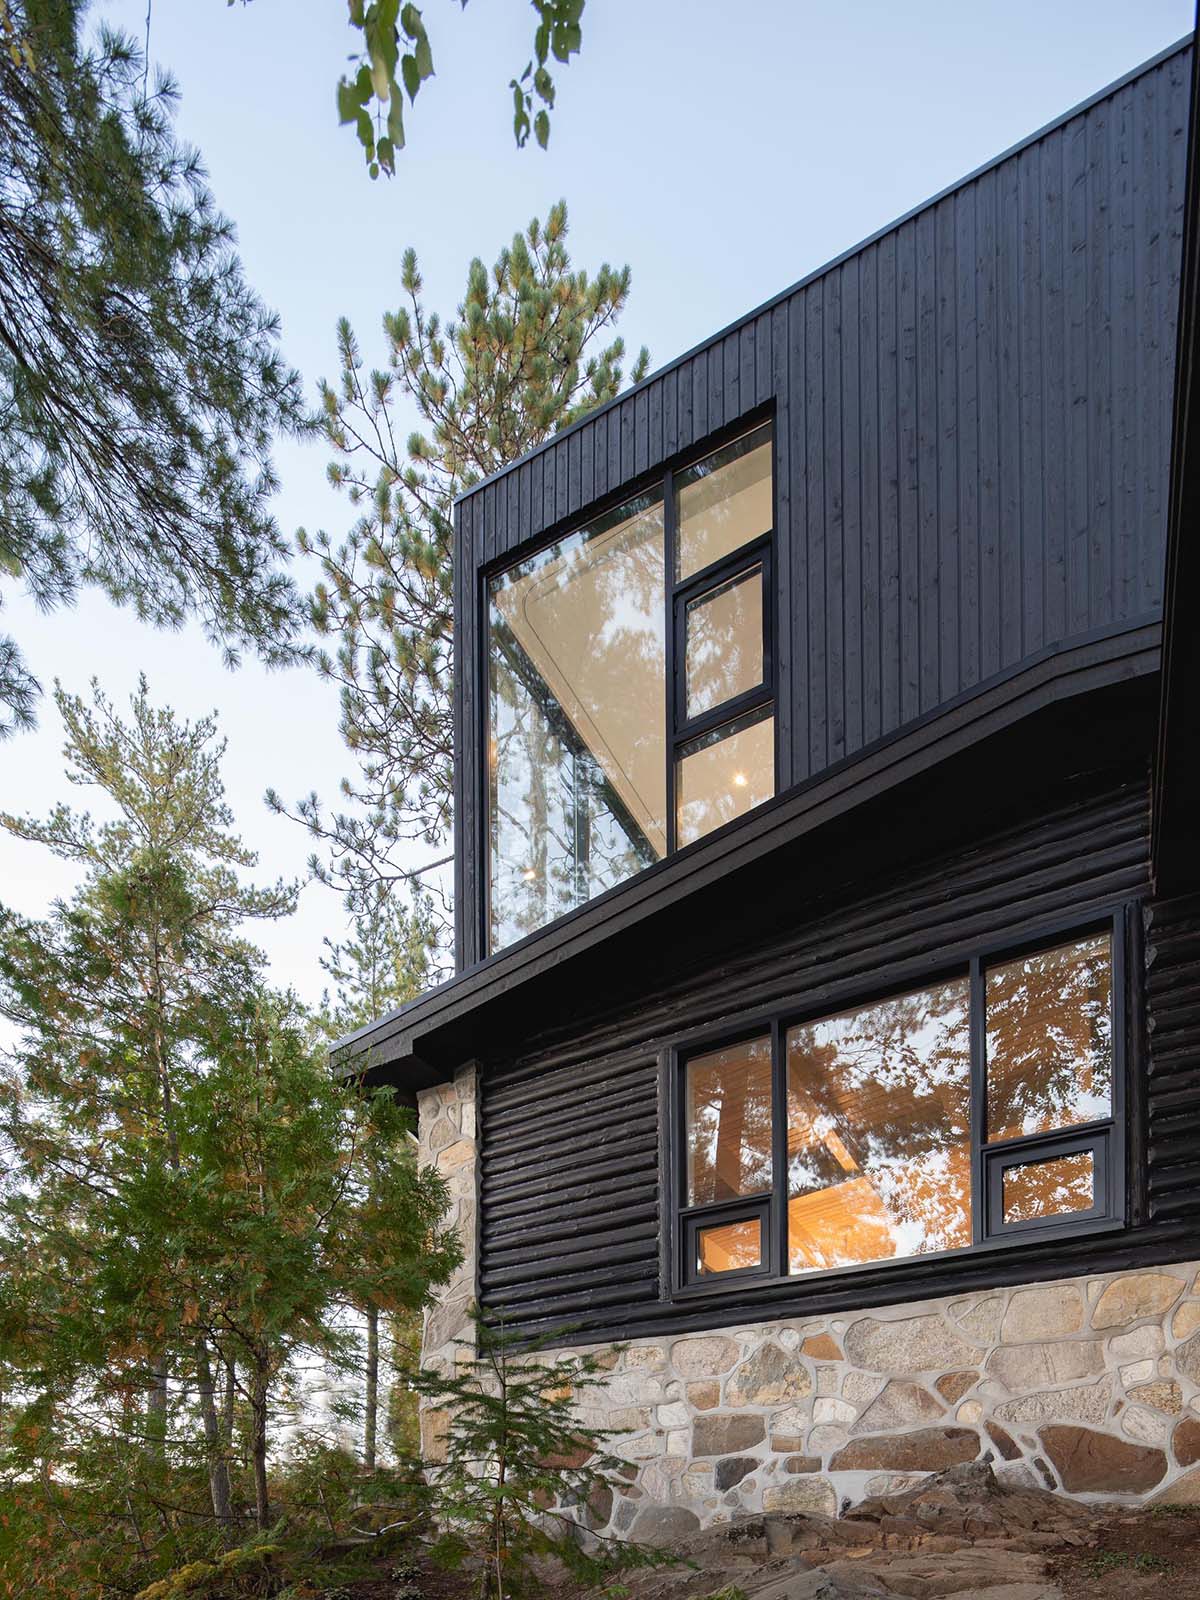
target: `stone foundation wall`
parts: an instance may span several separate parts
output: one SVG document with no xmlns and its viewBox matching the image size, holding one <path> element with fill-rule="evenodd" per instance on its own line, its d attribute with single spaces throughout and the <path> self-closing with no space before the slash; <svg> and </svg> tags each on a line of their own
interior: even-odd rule
<svg viewBox="0 0 1200 1600">
<path fill-rule="evenodd" d="M 837 1513 L 869 1495 L 899 1491 L 956 1462 L 990 1458 L 1000 1478 L 1093 1499 L 1200 1501 L 1200 1262 L 1143 1271 L 1100 1275 L 815 1318 L 766 1321 L 704 1334 L 636 1339 L 623 1348 L 591 1347 L 607 1370 L 603 1383 L 579 1396 L 580 1419 L 615 1432 L 609 1448 L 629 1464 L 611 1499 L 590 1509 L 594 1526 L 641 1538 L 670 1537 L 738 1515 L 762 1511 Z M 423 1360 L 447 1371 L 468 1329 L 476 1260 L 476 1074 L 473 1067 L 419 1096 L 419 1157 L 446 1174 L 466 1259 L 424 1324 Z M 427 1459 L 438 1459 L 445 1418 L 427 1410 L 421 1424 Z"/>
<path fill-rule="evenodd" d="M 580 1417 L 617 1433 L 609 1448 L 630 1464 L 611 1504 L 593 1508 L 614 1531 L 647 1539 L 675 1537 L 707 1524 L 758 1511 L 838 1513 L 869 1495 L 895 1493 L 954 1463 L 989 1458 L 1002 1480 L 1060 1490 L 1079 1497 L 1200 1501 L 1200 1284 L 1195 1262 L 1151 1271 L 1068 1280 L 816 1319 L 772 1321 L 707 1334 L 632 1341 L 623 1351 L 593 1347 L 610 1369 L 602 1386 L 581 1395 Z"/>
<path fill-rule="evenodd" d="M 425 1365 L 447 1373 L 460 1353 L 471 1329 L 470 1312 L 475 1290 L 477 1250 L 477 1208 L 475 1182 L 477 1149 L 476 1070 L 473 1065 L 460 1069 L 453 1081 L 418 1093 L 418 1161 L 422 1166 L 433 1165 L 447 1180 L 451 1200 L 446 1220 L 458 1231 L 465 1259 L 440 1294 L 437 1304 L 423 1314 L 422 1359 Z M 421 1408 L 421 1447 L 426 1460 L 440 1459 L 445 1418 L 433 1409 Z"/>
</svg>

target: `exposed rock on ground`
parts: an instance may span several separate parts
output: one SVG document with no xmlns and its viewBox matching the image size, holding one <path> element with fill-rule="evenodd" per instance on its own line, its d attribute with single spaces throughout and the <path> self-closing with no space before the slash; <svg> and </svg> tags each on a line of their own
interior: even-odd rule
<svg viewBox="0 0 1200 1600">
<path fill-rule="evenodd" d="M 1168 1600 L 1200 1598 L 1200 1517 L 1115 1513 L 1112 1507 L 1083 1506 L 1043 1489 L 999 1482 L 987 1463 L 971 1462 L 956 1465 L 902 1493 L 867 1498 L 842 1519 L 815 1513 L 748 1516 L 686 1536 L 671 1544 L 685 1565 L 641 1573 L 628 1580 L 634 1600 L 737 1600 L 737 1590 L 749 1600 L 986 1600 L 1072 1600 L 1081 1595 L 1156 1595 Z M 1113 1548 L 1112 1528 L 1126 1526 L 1153 1530 L 1156 1540 L 1185 1558 L 1178 1585 L 1170 1581 L 1171 1561 L 1137 1548 L 1138 1538 L 1114 1541 L 1134 1548 Z"/>
</svg>

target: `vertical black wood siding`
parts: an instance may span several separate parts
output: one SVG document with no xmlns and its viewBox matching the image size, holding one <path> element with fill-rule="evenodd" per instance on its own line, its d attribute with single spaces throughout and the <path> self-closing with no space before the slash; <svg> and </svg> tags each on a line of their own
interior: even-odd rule
<svg viewBox="0 0 1200 1600">
<path fill-rule="evenodd" d="M 569 1327 L 582 1336 L 710 1325 L 787 1312 L 919 1298 L 975 1283 L 1025 1281 L 1122 1261 L 1138 1251 L 1186 1257 L 1200 1210 L 1200 901 L 1153 906 L 1148 894 L 1148 782 L 1140 777 L 1104 786 L 855 897 L 847 894 L 811 908 L 791 938 L 741 954 L 618 1015 L 536 1042 L 519 1061 L 484 1066 L 481 1101 L 480 1296 L 485 1307 L 504 1307 L 515 1325 L 531 1330 Z M 1149 1051 L 1135 982 L 1128 1049 L 1132 1111 L 1149 1133 L 1131 1136 L 1130 1233 L 1042 1245 L 1030 1240 L 1020 1251 L 863 1271 L 849 1288 L 839 1276 L 741 1292 L 706 1306 L 672 1304 L 661 1296 L 659 1194 L 661 1126 L 655 1062 L 659 1047 L 679 1032 L 782 1001 L 798 1011 L 834 1009 L 864 995 L 953 967 L 967 951 L 1019 925 L 1088 918 L 1119 903 L 1144 904 Z M 1132 916 L 1131 938 L 1136 945 L 1140 919 Z"/>
<path fill-rule="evenodd" d="M 482 958 L 482 887 L 486 862 L 479 756 L 484 738 L 482 569 L 563 527 L 645 474 L 659 471 L 765 405 L 774 409 L 777 446 L 781 790 L 1060 641 L 1158 614 L 1161 589 L 1191 45 L 1161 58 L 469 494 L 457 507 L 458 765 L 460 968 Z"/>
</svg>

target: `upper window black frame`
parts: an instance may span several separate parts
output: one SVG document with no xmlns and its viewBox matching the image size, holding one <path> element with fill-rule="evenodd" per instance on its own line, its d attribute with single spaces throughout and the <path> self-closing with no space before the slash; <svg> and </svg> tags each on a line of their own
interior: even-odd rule
<svg viewBox="0 0 1200 1600">
<path fill-rule="evenodd" d="M 477 912 L 484 956 L 495 956 L 512 945 L 492 946 L 491 784 L 487 751 L 491 733 L 489 684 L 491 641 L 489 620 L 491 586 L 498 578 L 629 501 L 649 493 L 662 495 L 664 523 L 665 607 L 665 674 L 666 850 L 663 857 L 622 882 L 558 915 L 524 937 L 535 937 L 584 908 L 619 892 L 639 877 L 746 820 L 740 816 L 681 846 L 678 841 L 678 773 L 682 758 L 731 729 L 770 715 L 773 720 L 772 757 L 772 799 L 780 793 L 779 665 L 775 642 L 778 606 L 775 553 L 778 534 L 778 450 L 774 411 L 753 412 L 694 446 L 665 468 L 630 480 L 529 547 L 479 568 L 481 631 L 475 666 L 480 686 L 480 754 L 475 835 L 481 866 Z M 709 457 L 761 432 L 770 449 L 771 528 L 683 580 L 678 580 L 676 478 Z M 763 588 L 763 673 L 760 685 L 689 720 L 686 715 L 686 612 L 689 601 L 760 565 Z"/>
<path fill-rule="evenodd" d="M 1127 1035 L 1130 1000 L 1126 956 L 1128 920 L 1135 908 L 1123 901 L 1098 912 L 1046 920 L 1010 936 L 1002 932 L 977 942 L 959 957 L 918 972 L 911 970 L 839 988 L 816 1003 L 787 1002 L 693 1031 L 671 1043 L 660 1054 L 667 1122 L 663 1190 L 665 1292 L 670 1299 L 708 1298 L 744 1291 L 748 1280 L 765 1287 L 789 1286 L 798 1294 L 806 1283 L 900 1271 L 922 1272 L 931 1264 L 948 1264 L 1015 1247 L 1117 1230 L 1126 1226 Z M 855 1263 L 798 1274 L 788 1271 L 787 1202 L 786 1036 L 789 1028 L 954 978 L 970 979 L 970 1041 L 971 1245 L 955 1249 Z M 1112 1026 L 1112 1108 L 1107 1118 L 986 1142 L 985 973 L 990 968 L 1032 953 L 1105 931 L 1110 937 Z M 772 1185 L 768 1192 L 696 1206 L 687 1205 L 685 1076 L 688 1060 L 713 1049 L 767 1035 L 771 1037 L 773 1102 Z M 1088 1151 L 1093 1155 L 1094 1203 L 1090 1210 L 1006 1223 L 1002 1217 L 1001 1184 L 1005 1167 Z M 762 1215 L 764 1267 L 698 1278 L 689 1255 L 697 1230 L 709 1221 L 729 1222 L 751 1215 Z"/>
</svg>

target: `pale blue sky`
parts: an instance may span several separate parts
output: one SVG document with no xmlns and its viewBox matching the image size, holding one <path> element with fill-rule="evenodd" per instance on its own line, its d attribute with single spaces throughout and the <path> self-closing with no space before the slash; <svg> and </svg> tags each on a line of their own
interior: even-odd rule
<svg viewBox="0 0 1200 1600">
<path fill-rule="evenodd" d="M 183 94 L 178 126 L 202 150 L 219 204 L 236 220 L 248 277 L 282 316 L 286 352 L 310 385 L 333 368 L 334 321 L 349 314 L 370 360 L 382 312 L 398 301 L 398 262 L 406 244 L 418 248 L 430 305 L 452 312 L 473 254 L 490 261 L 512 231 L 561 196 L 568 199 L 576 264 L 630 263 L 635 287 L 623 332 L 659 366 L 1184 35 L 1195 16 L 1189 0 L 1029 0 L 830 4 L 809 0 L 589 0 L 582 57 L 558 73 L 559 99 L 550 151 L 514 150 L 507 80 L 525 63 L 532 11 L 516 0 L 425 0 L 438 71 L 409 115 L 410 141 L 396 180 L 370 183 L 353 137 L 335 123 L 332 92 L 340 58 L 353 46 L 342 0 L 154 0 L 150 53 L 175 73 Z M 192 717 L 215 707 L 228 738 L 227 785 L 245 837 L 261 852 L 263 876 L 302 872 L 309 845 L 299 830 L 264 811 L 263 789 L 333 794 L 344 766 L 332 693 L 307 673 L 266 674 L 252 665 L 231 676 L 197 634 L 158 635 L 92 597 L 74 612 L 41 617 L 15 595 L 4 615 L 46 686 L 56 675 L 80 692 L 95 673 L 113 696 L 124 697 L 144 668 L 154 694 Z M 48 701 L 37 733 L 0 746 L 0 808 L 42 811 L 62 794 L 61 729 Z M 317 999 L 321 935 L 341 933 L 340 905 L 326 889 L 310 886 L 293 921 L 259 933 L 278 979 Z M 281 526 L 345 527 L 349 510 L 324 484 L 324 453 L 317 446 L 279 450 Z M 30 913 L 70 886 L 70 874 L 35 849 L 0 837 L 0 896 Z M 93 11 L 142 35 L 146 0 L 108 0 Z"/>
</svg>

